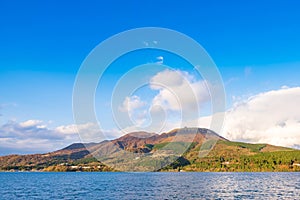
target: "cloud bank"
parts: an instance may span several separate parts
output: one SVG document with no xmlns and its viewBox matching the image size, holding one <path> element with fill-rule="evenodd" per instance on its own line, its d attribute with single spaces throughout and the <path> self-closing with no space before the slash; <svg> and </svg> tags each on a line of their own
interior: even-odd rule
<svg viewBox="0 0 300 200">
<path fill-rule="evenodd" d="M 283 146 L 292 147 L 297 147 L 300 143 L 300 109 L 299 105 L 300 99 L 300 87 L 289 88 L 283 87 L 282 89 L 265 92 L 252 97 L 245 101 L 237 103 L 232 109 L 227 112 L 226 117 L 226 121 L 222 135 L 227 138 L 232 140 L 259 143 L 266 143 Z"/>
<path fill-rule="evenodd" d="M 11 153 L 29 153 L 46 152 L 55 150 L 55 149 L 63 147 L 75 141 L 78 141 L 78 135 L 74 132 L 65 133 L 55 129 L 51 129 L 47 127 L 47 124 L 42 121 L 38 120 L 30 120 L 22 122 L 9 121 L 0 127 L 0 150 L 3 151 L 6 149 L 11 151 Z"/>
<path fill-rule="evenodd" d="M 77 142 L 98 142 L 102 141 L 106 139 L 110 139 L 118 137 L 120 133 L 116 130 L 100 130 L 97 124 L 89 123 L 76 125 L 74 124 L 60 126 L 53 128 L 49 128 L 47 123 L 40 120 L 28 120 L 23 122 L 9 121 L 1 126 L 0 127 L 0 154 L 13 154 L 36 153 L 44 153 L 63 148 L 72 143 Z M 78 132 L 82 133 L 80 136 L 84 138 L 83 140 L 80 139 Z"/>
</svg>

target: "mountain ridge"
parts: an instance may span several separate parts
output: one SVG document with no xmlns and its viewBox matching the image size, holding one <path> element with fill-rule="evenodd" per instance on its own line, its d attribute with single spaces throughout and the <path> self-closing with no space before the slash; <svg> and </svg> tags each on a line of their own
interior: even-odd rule
<svg viewBox="0 0 300 200">
<path fill-rule="evenodd" d="M 113 140 L 108 140 L 97 143 L 74 143 L 62 149 L 43 154 L 19 155 L 9 155 L 0 157 L 0 170 L 6 171 L 11 170 L 32 171 L 30 170 L 47 171 L 142 171 L 242 171 L 300 171 L 300 150 L 266 144 L 254 144 L 230 141 L 220 136 L 216 133 L 208 129 L 200 128 L 187 128 L 185 127 L 160 134 L 143 132 L 137 132 L 129 133 Z M 205 156 L 201 156 L 203 152 L 206 152 Z M 122 162 L 117 163 L 121 158 Z"/>
</svg>

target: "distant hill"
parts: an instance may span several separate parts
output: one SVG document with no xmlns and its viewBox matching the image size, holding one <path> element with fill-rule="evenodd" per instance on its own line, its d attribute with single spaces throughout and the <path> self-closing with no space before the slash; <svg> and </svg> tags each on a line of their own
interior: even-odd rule
<svg viewBox="0 0 300 200">
<path fill-rule="evenodd" d="M 300 171 L 300 151 L 289 148 L 275 146 L 267 144 L 253 144 L 238 142 L 232 142 L 220 136 L 216 133 L 208 129 L 198 128 L 185 128 L 181 129 L 175 129 L 167 133 L 159 134 L 143 132 L 136 132 L 125 135 L 117 139 L 109 141 L 104 141 L 100 143 L 91 143 L 87 144 L 75 143 L 60 150 L 44 154 L 20 155 L 10 155 L 0 157 L 0 170 L 5 171 L 14 171 L 18 170 L 25 171 L 33 171 L 37 170 L 42 171 L 194 171 L 221 172 L 225 171 L 236 172 L 282 171 Z"/>
</svg>

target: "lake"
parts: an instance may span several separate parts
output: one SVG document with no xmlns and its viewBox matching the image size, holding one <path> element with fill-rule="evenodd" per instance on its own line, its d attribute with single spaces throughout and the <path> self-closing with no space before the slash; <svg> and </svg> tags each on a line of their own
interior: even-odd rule
<svg viewBox="0 0 300 200">
<path fill-rule="evenodd" d="M 0 175 L 0 199 L 300 199 L 300 173 L 195 173 L 124 173 L 118 172 L 96 173 L 88 173 L 84 172 L 80 173 L 63 173 L 25 172 L 2 172 Z"/>
</svg>

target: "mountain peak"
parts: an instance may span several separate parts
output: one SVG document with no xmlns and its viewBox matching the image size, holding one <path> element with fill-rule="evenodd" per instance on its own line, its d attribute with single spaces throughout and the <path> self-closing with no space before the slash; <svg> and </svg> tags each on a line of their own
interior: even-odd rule
<svg viewBox="0 0 300 200">
<path fill-rule="evenodd" d="M 71 150 L 85 148 L 84 144 L 82 143 L 74 143 L 62 149 L 63 150 Z"/>
<path fill-rule="evenodd" d="M 180 128 L 174 129 L 166 133 L 162 133 L 165 134 L 169 135 L 184 134 L 198 134 L 203 135 L 207 140 L 208 138 L 213 139 L 211 138 L 222 140 L 228 141 L 227 139 L 221 136 L 215 132 L 211 130 L 206 128 L 192 127 L 183 127 L 185 128 Z"/>
<path fill-rule="evenodd" d="M 129 138 L 133 137 L 138 138 L 148 138 L 153 136 L 157 136 L 159 134 L 154 133 L 150 133 L 145 131 L 139 131 L 137 132 L 133 132 L 126 134 L 119 138 L 117 139 Z"/>
<path fill-rule="evenodd" d="M 213 131 L 203 128 L 191 128 L 185 127 L 172 130 L 166 133 L 158 134 L 143 132 L 133 132 L 111 141 L 103 141 L 99 143 L 75 143 L 57 151 L 44 154 L 22 155 L 13 155 L 0 157 L 0 170 L 29 170 L 62 171 L 86 170 L 97 171 L 106 171 L 119 170 L 131 170 L 142 171 L 152 169 L 156 170 L 157 165 L 159 167 L 169 159 L 178 157 L 179 159 L 160 170 L 173 170 L 177 171 L 181 169 L 188 171 L 300 171 L 298 166 L 300 159 L 300 151 L 292 149 L 264 144 L 253 144 L 238 142 L 232 142 L 220 136 Z M 209 147 L 209 157 L 199 157 L 201 151 L 208 151 L 205 147 L 211 145 L 210 140 L 217 143 L 213 146 Z"/>
</svg>

